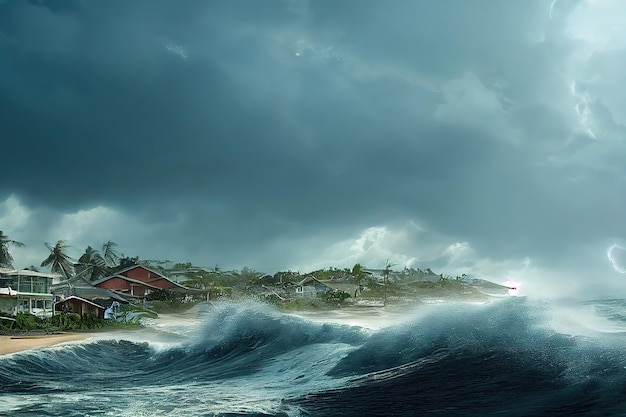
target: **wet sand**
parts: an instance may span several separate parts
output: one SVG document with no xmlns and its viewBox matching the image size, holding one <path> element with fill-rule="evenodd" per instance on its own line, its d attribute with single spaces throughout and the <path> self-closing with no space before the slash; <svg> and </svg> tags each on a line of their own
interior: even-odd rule
<svg viewBox="0 0 626 417">
<path fill-rule="evenodd" d="M 94 336 L 90 333 L 62 333 L 64 334 L 40 335 L 26 335 L 0 336 L 0 355 L 18 352 L 37 348 L 46 347 L 73 341 L 82 340 L 92 336 Z"/>
</svg>

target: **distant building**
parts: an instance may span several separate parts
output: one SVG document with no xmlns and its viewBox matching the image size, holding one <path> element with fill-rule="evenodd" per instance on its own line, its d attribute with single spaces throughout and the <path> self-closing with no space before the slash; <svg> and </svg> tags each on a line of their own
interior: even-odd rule
<svg viewBox="0 0 626 417">
<path fill-rule="evenodd" d="M 50 316 L 53 312 L 53 296 L 50 291 L 54 279 L 59 278 L 57 274 L 44 273 L 28 270 L 18 270 L 14 269 L 0 268 L 0 310 L 8 313 L 15 314 L 19 312 L 25 312 L 41 316 Z"/>
<path fill-rule="evenodd" d="M 296 296 L 305 297 L 315 297 L 319 294 L 325 293 L 331 289 L 327 284 L 319 280 L 312 275 L 308 275 L 295 286 L 295 292 Z"/>
<path fill-rule="evenodd" d="M 354 283 L 342 282 L 335 282 L 331 280 L 320 280 L 312 275 L 308 275 L 301 281 L 295 285 L 295 295 L 299 297 L 306 297 L 313 298 L 331 292 L 344 292 L 348 294 L 354 293 L 356 286 Z"/>
</svg>

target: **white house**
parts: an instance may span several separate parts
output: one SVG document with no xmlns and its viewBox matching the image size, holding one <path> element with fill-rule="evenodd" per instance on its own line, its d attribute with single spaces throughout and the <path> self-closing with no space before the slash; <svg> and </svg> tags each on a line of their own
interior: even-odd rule
<svg viewBox="0 0 626 417">
<path fill-rule="evenodd" d="M 20 312 L 28 312 L 36 315 L 45 316 L 50 316 L 53 312 L 53 296 L 49 290 L 54 279 L 60 277 L 56 274 L 43 273 L 29 270 L 18 270 L 14 269 L 0 268 L 0 312 L 5 312 L 13 314 Z"/>
</svg>

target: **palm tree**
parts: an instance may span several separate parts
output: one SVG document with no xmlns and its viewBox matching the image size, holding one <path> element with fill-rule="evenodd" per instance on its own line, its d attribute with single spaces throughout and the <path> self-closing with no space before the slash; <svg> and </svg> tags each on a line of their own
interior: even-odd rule
<svg viewBox="0 0 626 417">
<path fill-rule="evenodd" d="M 105 275 L 107 271 L 107 266 L 103 257 L 99 251 L 88 245 L 83 255 L 78 260 L 78 262 L 75 267 L 76 276 L 83 275 L 89 280 L 92 281 L 97 279 Z"/>
<path fill-rule="evenodd" d="M 188 275 L 188 279 L 182 282 L 182 285 L 192 288 L 198 289 L 206 292 L 206 301 L 209 301 L 211 297 L 211 289 L 215 294 L 215 278 L 216 276 L 214 272 L 210 272 L 208 273 L 192 273 Z"/>
<path fill-rule="evenodd" d="M 355 280 L 355 286 L 356 284 L 355 293 L 355 297 L 356 297 L 359 291 L 361 282 L 365 275 L 366 274 L 362 271 L 362 267 L 360 263 L 358 263 L 353 266 L 351 273 Z"/>
<path fill-rule="evenodd" d="M 387 287 L 388 277 L 391 270 L 391 267 L 395 264 L 390 264 L 388 260 L 387 261 L 385 267 L 383 271 L 384 283 L 384 298 L 383 305 L 386 305 L 387 297 Z"/>
<path fill-rule="evenodd" d="M 69 247 L 64 240 L 60 240 L 53 246 L 46 242 L 45 245 L 50 250 L 50 254 L 41 264 L 41 266 L 50 266 L 50 272 L 62 275 L 65 279 L 69 279 L 73 273 L 73 269 L 74 260 L 65 253 L 67 248 Z"/>
<path fill-rule="evenodd" d="M 14 240 L 8 239 L 10 238 L 1 231 L 0 232 L 0 266 L 12 268 L 13 258 L 9 251 L 9 247 L 12 245 L 18 247 L 22 247 L 25 245 L 22 243 Z"/>
<path fill-rule="evenodd" d="M 110 240 L 102 245 L 101 257 L 104 261 L 107 266 L 112 267 L 117 266 L 121 256 L 115 248 L 118 246 L 118 244 Z"/>
</svg>

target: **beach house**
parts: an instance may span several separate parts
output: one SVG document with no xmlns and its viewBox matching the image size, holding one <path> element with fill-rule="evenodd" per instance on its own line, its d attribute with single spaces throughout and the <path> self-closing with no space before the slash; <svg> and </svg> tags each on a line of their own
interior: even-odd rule
<svg viewBox="0 0 626 417">
<path fill-rule="evenodd" d="M 54 306 L 55 311 L 66 313 L 73 312 L 82 315 L 89 314 L 102 319 L 104 318 L 106 308 L 98 303 L 76 296 L 70 296 L 62 300 L 56 302 Z"/>
<path fill-rule="evenodd" d="M 5 312 L 13 314 L 20 312 L 25 312 L 41 316 L 50 316 L 53 312 L 53 296 L 50 291 L 51 286 L 55 278 L 60 278 L 57 274 L 44 273 L 28 270 L 21 270 L 4 268 L 0 268 L 0 312 Z"/>
<path fill-rule="evenodd" d="M 333 289 L 328 283 L 323 282 L 319 280 L 312 275 L 308 275 L 295 286 L 295 292 L 296 296 L 303 297 L 316 297 L 320 294 L 322 294 Z"/>
</svg>

